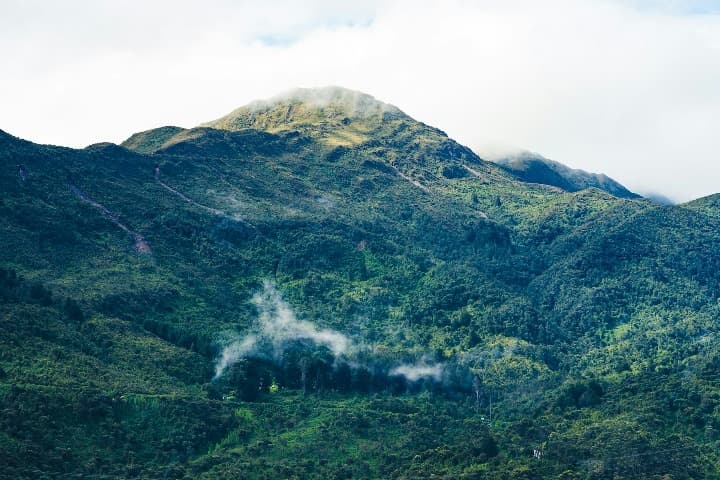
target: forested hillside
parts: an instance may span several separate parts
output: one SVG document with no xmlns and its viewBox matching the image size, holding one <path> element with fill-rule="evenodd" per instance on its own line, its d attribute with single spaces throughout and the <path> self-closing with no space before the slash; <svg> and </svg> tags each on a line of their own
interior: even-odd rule
<svg viewBox="0 0 720 480">
<path fill-rule="evenodd" d="M 619 183 L 603 174 L 591 173 L 576 169 L 572 169 L 562 164 L 528 152 L 522 152 L 515 155 L 499 158 L 494 161 L 520 180 L 526 182 L 530 182 L 556 186 L 564 190 L 573 192 L 593 187 L 606 191 L 618 197 L 627 198 L 636 198 L 640 196 L 633 193 Z"/>
<path fill-rule="evenodd" d="M 0 133 L 0 478 L 442 478 L 683 479 L 720 478 L 720 203 L 716 195 L 678 206 L 662 206 L 632 195 L 524 182 L 506 168 L 484 160 L 437 130 L 367 95 L 338 88 L 303 90 L 245 107 L 196 128 L 165 127 L 135 134 L 121 145 L 99 144 L 80 150 L 35 144 Z"/>
</svg>

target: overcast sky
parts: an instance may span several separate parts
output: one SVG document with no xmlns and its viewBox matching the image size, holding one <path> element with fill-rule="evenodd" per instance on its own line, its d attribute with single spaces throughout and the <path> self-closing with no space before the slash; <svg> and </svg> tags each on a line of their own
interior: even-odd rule
<svg viewBox="0 0 720 480">
<path fill-rule="evenodd" d="M 204 1 L 0 0 L 0 129 L 35 142 L 80 147 L 100 141 L 120 142 L 134 132 L 167 124 L 189 127 L 218 117 L 243 104 L 296 87 L 338 85 L 367 92 L 444 131 L 483 156 L 519 149 L 531 150 L 576 168 L 606 173 L 635 191 L 661 193 L 678 202 L 720 191 L 720 0 L 494 0 L 425 2 L 419 1 Z"/>
</svg>

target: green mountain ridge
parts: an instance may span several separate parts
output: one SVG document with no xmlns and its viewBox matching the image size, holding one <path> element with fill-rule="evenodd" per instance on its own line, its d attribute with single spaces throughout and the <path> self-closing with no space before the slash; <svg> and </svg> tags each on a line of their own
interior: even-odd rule
<svg viewBox="0 0 720 480">
<path fill-rule="evenodd" d="M 641 198 L 622 198 L 595 187 L 573 191 L 521 181 L 516 173 L 482 159 L 444 134 L 371 97 L 337 88 L 299 91 L 237 110 L 223 118 L 195 128 L 164 127 L 135 134 L 121 145 L 97 144 L 82 150 L 32 144 L 0 132 L 0 239 L 0 477 L 185 478 L 719 478 L 720 386 L 717 382 L 720 303 L 720 218 L 717 195 L 676 206 L 661 206 Z M 219 359 L 228 359 L 220 377 L 214 380 Z M 339 338 L 346 349 L 330 348 Z"/>
<path fill-rule="evenodd" d="M 506 169 L 521 181 L 539 183 L 555 186 L 567 191 L 577 191 L 592 187 L 601 189 L 621 198 L 639 198 L 640 195 L 631 192 L 621 184 L 603 174 L 589 173 L 583 170 L 572 169 L 560 163 L 529 152 L 525 152 L 513 156 L 500 158 L 494 161 Z"/>
</svg>

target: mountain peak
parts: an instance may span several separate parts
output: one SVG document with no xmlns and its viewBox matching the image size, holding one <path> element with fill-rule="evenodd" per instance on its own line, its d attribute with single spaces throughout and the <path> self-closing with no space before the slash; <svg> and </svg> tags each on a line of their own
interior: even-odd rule
<svg viewBox="0 0 720 480">
<path fill-rule="evenodd" d="M 309 124 L 330 126 L 335 125 L 348 125 L 355 121 L 375 123 L 388 119 L 403 118 L 407 116 L 395 106 L 383 102 L 368 94 L 336 86 L 318 88 L 297 88 L 268 99 L 256 101 L 237 109 L 225 116 L 202 125 L 214 128 L 228 130 L 237 130 L 247 128 L 254 128 L 269 131 L 296 129 L 300 126 Z"/>
<path fill-rule="evenodd" d="M 335 108 L 340 109 L 353 116 L 363 117 L 372 116 L 385 112 L 400 113 L 399 109 L 392 105 L 385 103 L 366 93 L 337 86 L 328 86 L 315 88 L 296 88 L 285 92 L 266 100 L 255 101 L 248 106 L 261 110 L 279 105 L 302 104 L 319 109 Z"/>
<path fill-rule="evenodd" d="M 317 88 L 298 88 L 264 100 L 258 100 L 239 108 L 220 118 L 187 130 L 177 127 L 163 127 L 134 134 L 122 143 L 123 147 L 142 153 L 153 153 L 178 143 L 202 137 L 235 141 L 239 138 L 235 133 L 251 130 L 272 134 L 289 134 L 313 141 L 330 148 L 343 147 L 352 147 L 371 141 L 377 142 L 392 138 L 393 145 L 405 144 L 411 149 L 429 149 L 440 159 L 468 157 L 468 162 L 477 164 L 480 159 L 468 149 L 456 144 L 442 131 L 415 120 L 394 106 L 383 102 L 368 94 L 336 86 Z"/>
</svg>

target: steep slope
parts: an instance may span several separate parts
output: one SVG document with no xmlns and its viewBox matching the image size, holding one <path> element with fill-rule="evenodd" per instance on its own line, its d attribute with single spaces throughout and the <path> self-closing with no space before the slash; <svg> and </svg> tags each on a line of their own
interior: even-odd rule
<svg viewBox="0 0 720 480">
<path fill-rule="evenodd" d="M 449 178 L 463 178 L 475 175 L 489 175 L 507 180 L 511 179 L 492 163 L 484 162 L 470 150 L 449 139 L 444 132 L 413 120 L 397 108 L 379 101 L 368 95 L 337 87 L 329 87 L 321 89 L 298 89 L 265 101 L 260 101 L 238 109 L 219 119 L 190 130 L 177 130 L 173 127 L 165 127 L 134 135 L 122 145 L 139 152 L 164 152 L 178 144 L 184 145 L 213 142 L 215 147 L 220 149 L 240 143 L 230 139 L 246 130 L 266 132 L 273 135 L 298 137 L 298 141 L 311 140 L 315 146 L 326 150 L 327 160 L 331 162 L 354 150 L 376 157 L 399 173 L 416 170 L 423 178 L 406 175 L 406 179 L 422 189 L 423 180 L 431 181 L 439 175 Z M 214 154 L 227 155 L 231 153 L 217 150 Z"/>
<path fill-rule="evenodd" d="M 0 249 L 0 397 L 4 414 L 0 422 L 0 476 L 23 478 L 62 475 L 170 478 L 429 478 L 608 478 L 716 478 L 719 389 L 715 381 L 719 248 L 717 205 L 712 198 L 676 207 L 659 207 L 645 200 L 619 198 L 597 189 L 566 192 L 545 185 L 525 183 L 498 166 L 481 159 L 443 134 L 368 96 L 338 89 L 298 92 L 238 110 L 220 120 L 192 129 L 169 127 L 137 134 L 120 146 L 101 144 L 78 150 L 38 145 L 0 134 L 0 233 L 4 248 Z M 544 450 L 539 462 L 532 450 Z"/>
<path fill-rule="evenodd" d="M 167 126 L 136 133 L 123 142 L 120 146 L 142 153 L 152 153 L 161 148 L 164 143 L 176 134 L 184 130 L 180 127 L 172 126 Z"/>
<path fill-rule="evenodd" d="M 603 174 L 590 173 L 577 169 L 572 169 L 558 162 L 530 153 L 521 153 L 516 155 L 494 160 L 521 181 L 551 185 L 572 192 L 594 187 L 621 198 L 639 198 L 640 196 L 630 191 L 616 181 Z"/>
</svg>

